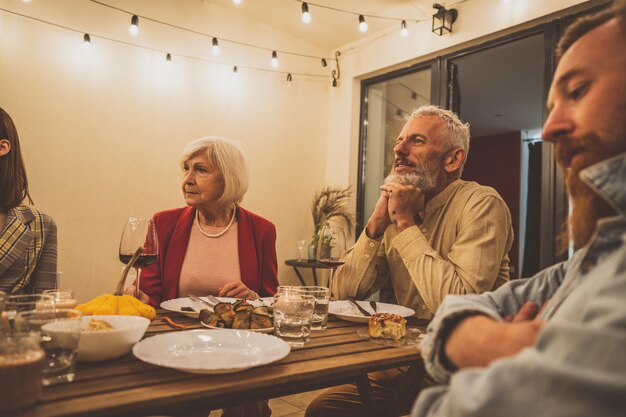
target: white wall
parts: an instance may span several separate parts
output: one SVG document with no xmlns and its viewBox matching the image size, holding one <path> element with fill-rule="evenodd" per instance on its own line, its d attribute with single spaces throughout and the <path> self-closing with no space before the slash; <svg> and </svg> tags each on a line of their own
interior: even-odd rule
<svg viewBox="0 0 626 417">
<path fill-rule="evenodd" d="M 243 206 L 275 222 L 278 234 L 279 279 L 284 282 L 294 279 L 293 272 L 282 264 L 285 259 L 296 257 L 296 240 L 301 233 L 308 239 L 313 229 L 308 206 L 315 189 L 324 184 L 329 79 L 294 76 L 294 86 L 287 88 L 284 75 L 241 70 L 238 82 L 232 80 L 231 67 L 177 58 L 168 69 L 162 54 L 92 38 L 92 48 L 88 53 L 82 49 L 82 35 L 0 12 L 0 105 L 13 117 L 19 133 L 28 170 L 31 192 L 37 207 L 56 218 L 59 232 L 59 264 L 63 287 L 74 288 L 80 301 L 114 289 L 122 267 L 116 256 L 123 224 L 128 215 L 149 216 L 156 211 L 184 205 L 179 188 L 178 154 L 185 143 L 202 135 L 221 135 L 240 140 L 247 149 L 252 182 Z M 141 21 L 139 39 L 128 36 L 128 16 L 84 1 L 61 0 L 24 4 L 18 0 L 2 3 L 4 7 L 75 28 L 178 53 L 212 58 L 208 39 Z M 326 53 L 270 28 L 199 1 L 144 1 L 131 2 L 136 12 L 188 27 L 220 33 L 224 36 L 320 56 Z M 254 50 L 222 47 L 221 61 L 257 66 L 263 62 Z M 295 72 L 307 72 L 312 63 L 284 57 L 281 66 Z M 128 2 L 116 1 L 120 7 L 128 7 Z"/>
<path fill-rule="evenodd" d="M 342 53 L 340 61 L 341 73 L 339 88 L 332 90 L 329 99 L 328 143 L 326 161 L 326 178 L 329 183 L 357 183 L 358 161 L 360 81 L 374 75 L 383 74 L 421 61 L 423 57 L 454 46 L 558 11 L 583 2 L 579 0 L 471 0 L 455 6 L 460 14 L 453 26 L 453 33 L 441 37 L 431 33 L 431 20 L 408 25 L 410 33 L 407 38 L 402 38 L 396 27 L 385 34 L 373 34 L 361 41 L 337 49 Z M 366 221 L 369 213 L 365 213 Z"/>
</svg>

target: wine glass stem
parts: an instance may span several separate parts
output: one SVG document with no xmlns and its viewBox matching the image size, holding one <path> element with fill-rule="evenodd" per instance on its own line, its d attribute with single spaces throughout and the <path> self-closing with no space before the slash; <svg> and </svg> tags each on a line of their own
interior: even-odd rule
<svg viewBox="0 0 626 417">
<path fill-rule="evenodd" d="M 135 268 L 136 272 L 136 290 L 134 296 L 139 299 L 140 283 L 141 268 L 137 268 L 137 267 Z"/>
</svg>

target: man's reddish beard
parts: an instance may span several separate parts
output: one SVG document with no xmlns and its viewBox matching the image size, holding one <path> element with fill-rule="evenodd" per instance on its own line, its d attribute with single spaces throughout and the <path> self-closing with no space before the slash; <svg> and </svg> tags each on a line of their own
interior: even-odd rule
<svg viewBox="0 0 626 417">
<path fill-rule="evenodd" d="M 572 204 L 572 210 L 560 238 L 561 253 L 566 253 L 570 240 L 572 240 L 575 249 L 579 249 L 588 243 L 596 229 L 597 221 L 605 217 L 615 215 L 613 208 L 593 190 L 581 180 L 577 172 L 570 169 L 565 171 L 566 179 L 567 192 Z"/>
</svg>

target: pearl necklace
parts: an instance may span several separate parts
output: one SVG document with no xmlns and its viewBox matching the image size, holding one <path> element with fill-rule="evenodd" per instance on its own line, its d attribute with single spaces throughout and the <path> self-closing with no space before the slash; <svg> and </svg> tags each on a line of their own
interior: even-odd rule
<svg viewBox="0 0 626 417">
<path fill-rule="evenodd" d="M 233 205 L 233 213 L 229 222 L 227 226 L 220 232 L 215 234 L 211 234 L 204 231 L 199 221 L 199 212 L 197 209 L 196 214 L 196 224 L 201 233 L 205 236 L 209 238 L 218 238 L 225 234 L 233 224 L 236 212 L 236 207 L 237 206 Z"/>
</svg>

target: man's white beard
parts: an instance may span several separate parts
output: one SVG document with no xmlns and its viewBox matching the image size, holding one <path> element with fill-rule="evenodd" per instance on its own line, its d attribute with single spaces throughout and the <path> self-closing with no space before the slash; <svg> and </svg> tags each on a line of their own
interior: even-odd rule
<svg viewBox="0 0 626 417">
<path fill-rule="evenodd" d="M 396 183 L 403 185 L 409 185 L 417 187 L 423 192 L 428 192 L 435 188 L 437 178 L 438 164 L 434 163 L 431 167 L 424 165 L 416 166 L 414 172 L 398 173 L 394 173 L 393 168 L 391 172 L 384 180 L 383 184 Z"/>
</svg>

